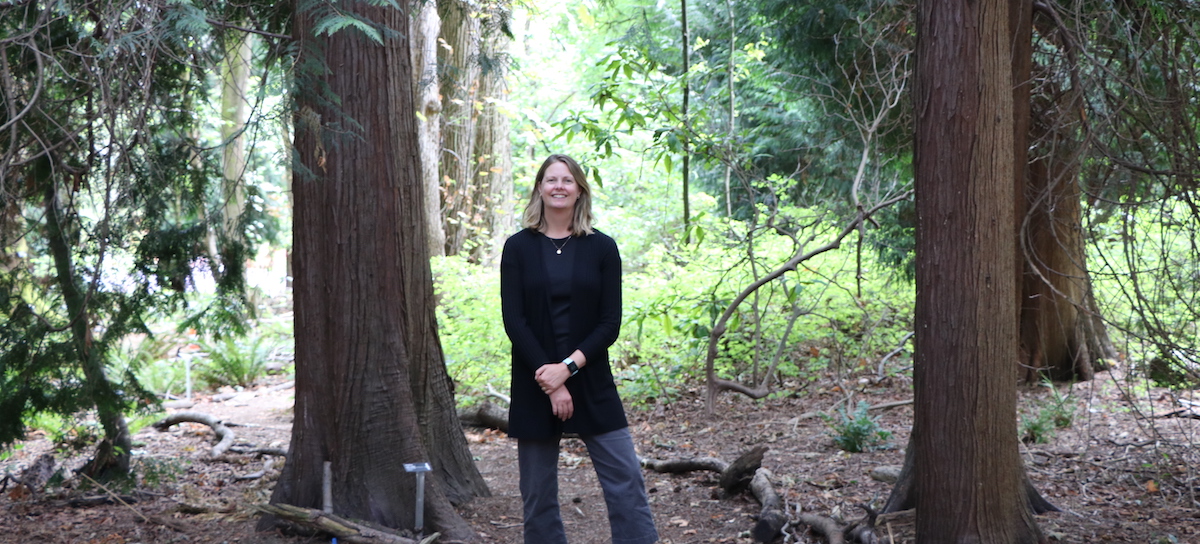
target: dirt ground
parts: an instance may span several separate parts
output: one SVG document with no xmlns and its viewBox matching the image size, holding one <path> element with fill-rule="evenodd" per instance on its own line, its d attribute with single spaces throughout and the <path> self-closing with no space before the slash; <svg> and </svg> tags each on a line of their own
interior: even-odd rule
<svg viewBox="0 0 1200 544">
<path fill-rule="evenodd" d="M 1179 396 L 1165 390 L 1143 388 L 1135 395 L 1120 378 L 1104 372 L 1092 382 L 1075 385 L 1069 392 L 1075 418 L 1069 428 L 1058 430 L 1049 443 L 1022 446 L 1022 455 L 1034 485 L 1063 512 L 1038 516 L 1039 525 L 1050 543 L 1126 542 L 1143 544 L 1200 543 L 1199 418 L 1155 417 L 1179 408 Z M 264 457 L 234 452 L 212 460 L 208 454 L 213 436 L 206 425 L 182 424 L 165 433 L 146 428 L 135 435 L 137 468 L 142 480 L 136 489 L 113 489 L 131 503 L 86 505 L 71 501 L 105 497 L 106 492 L 70 479 L 38 496 L 22 496 L 10 486 L 0 501 L 0 542 L 57 544 L 208 543 L 295 544 L 330 540 L 254 532 L 255 506 L 266 501 L 280 466 L 269 467 L 264 478 L 238 479 L 264 468 Z M 887 448 L 851 455 L 835 448 L 826 420 L 813 414 L 830 413 L 848 397 L 836 383 L 819 381 L 798 394 L 757 402 L 730 393 L 722 396 L 713 416 L 707 415 L 699 389 L 670 404 L 630 409 L 632 430 L 641 456 L 659 459 L 713 456 L 730 461 L 757 444 L 769 446 L 762 465 L 773 473 L 773 484 L 793 514 L 802 511 L 850 522 L 863 516 L 857 504 L 882 505 L 892 485 L 869 477 L 873 468 L 900 465 L 912 417 L 911 405 L 880 411 L 878 423 L 893 434 Z M 664 543 L 747 543 L 760 505 L 748 494 L 725 500 L 716 498 L 717 474 L 700 472 L 676 475 L 645 473 L 653 513 Z M 473 501 L 459 509 L 485 543 L 521 543 L 520 507 L 514 443 L 496 430 L 467 429 L 470 444 L 493 495 Z M 239 446 L 287 448 L 294 390 L 280 387 L 280 378 L 239 395 L 202 395 L 189 410 L 211 414 L 235 425 Z M 560 492 L 568 537 L 573 544 L 603 543 L 609 540 L 603 498 L 581 441 L 566 439 L 560 465 Z M 852 400 L 878 404 L 911 398 L 911 383 L 893 377 L 880 383 L 855 386 Z M 15 474 L 53 447 L 48 438 L 34 433 L 0 464 L 0 472 Z M 883 543 L 913 543 L 912 512 L 883 517 L 877 529 Z M 1021 411 L 1029 415 L 1050 401 L 1048 388 L 1024 387 L 1021 391 Z M 815 543 L 825 541 L 802 525 L 789 525 L 778 542 Z M 58 459 L 59 467 L 77 468 L 84 457 Z M 1183 399 L 1199 400 L 1192 392 Z"/>
</svg>

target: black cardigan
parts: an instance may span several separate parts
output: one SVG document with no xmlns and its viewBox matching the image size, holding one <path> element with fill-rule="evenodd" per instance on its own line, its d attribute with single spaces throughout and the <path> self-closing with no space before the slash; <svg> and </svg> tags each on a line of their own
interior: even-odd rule
<svg viewBox="0 0 1200 544">
<path fill-rule="evenodd" d="M 533 229 L 524 229 L 506 240 L 501 260 L 501 294 L 504 326 L 512 344 L 511 400 L 509 414 L 509 435 L 516 438 L 551 439 L 565 432 L 592 435 L 617 430 L 628 425 L 611 371 L 607 349 L 617 340 L 621 318 L 621 261 L 615 240 L 597 230 L 591 235 L 574 238 L 571 296 L 569 344 L 567 353 L 556 353 L 545 258 L 548 254 L 542 248 L 541 233 Z M 586 366 L 566 382 L 574 407 L 574 416 L 564 423 L 553 415 L 549 397 L 538 386 L 533 373 L 548 362 L 558 362 L 578 348 L 586 356 Z"/>
</svg>

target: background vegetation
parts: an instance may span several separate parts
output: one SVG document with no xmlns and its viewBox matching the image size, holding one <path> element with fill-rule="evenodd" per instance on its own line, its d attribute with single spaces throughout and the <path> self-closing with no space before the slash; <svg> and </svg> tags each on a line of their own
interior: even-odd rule
<svg viewBox="0 0 1200 544">
<path fill-rule="evenodd" d="M 848 392 L 857 381 L 910 373 L 913 290 L 911 279 L 912 238 L 909 61 L 914 33 L 910 3 L 892 1 L 795 3 L 771 0 L 690 4 L 686 44 L 679 5 L 633 0 L 507 3 L 507 94 L 488 98 L 510 121 L 512 195 L 493 208 L 519 210 L 542 158 L 551 151 L 572 154 L 588 167 L 597 194 L 599 227 L 619 241 L 625 266 L 625 321 L 614 359 L 624 396 L 635 405 L 668 402 L 703 385 L 709 341 L 718 342 L 715 375 L 751 384 L 768 383 L 772 395 L 802 395 L 819 378 L 830 377 Z M 291 351 L 286 290 L 290 115 L 288 9 L 176 1 L 107 29 L 70 2 L 56 7 L 19 2 L 4 4 L 5 81 L 5 119 L 16 120 L 35 91 L 53 97 L 56 109 L 3 136 L 3 243 L 0 407 L 6 415 L 0 441 L 11 446 L 33 425 L 96 438 L 82 422 L 97 383 L 110 383 L 120 413 L 154 412 L 159 402 L 204 387 L 251 387 L 273 361 L 287 363 Z M 1195 40 L 1180 41 L 1169 64 L 1153 43 L 1160 36 L 1193 36 L 1194 8 L 1144 1 L 1144 12 L 1103 2 L 1095 6 L 1057 5 L 1074 17 L 1059 22 L 1089 53 L 1070 66 L 1052 31 L 1040 28 L 1036 57 L 1045 87 L 1069 79 L 1083 89 L 1091 125 L 1074 126 L 1086 253 L 1095 299 L 1129 375 L 1184 389 L 1197 386 L 1199 262 L 1194 147 L 1196 104 L 1180 101 L 1173 132 L 1155 129 L 1154 99 L 1195 84 Z M 500 321 L 497 269 L 475 252 L 433 258 L 441 339 L 460 404 L 507 387 L 508 346 Z M 254 27 L 241 184 L 247 204 L 236 212 L 238 232 L 222 230 L 231 211 L 218 150 L 234 141 L 221 131 L 224 42 L 239 33 L 226 20 Z M 107 379 L 91 379 L 71 303 L 74 291 L 84 292 Z M 713 336 L 722 315 L 745 289 L 794 257 L 833 245 L 752 292 L 731 314 L 724 334 Z M 1065 400 L 1058 398 L 1026 418 L 1022 433 L 1035 442 L 1065 423 L 1056 415 Z M 136 94 L 118 82 L 150 80 L 139 97 L 93 103 L 79 97 Z M 74 249 L 71 272 L 55 259 L 57 239 Z M 147 42 L 167 63 L 133 63 Z M 55 225 L 55 199 L 66 197 L 69 222 Z M 359 25 L 330 18 L 329 31 L 363 32 Z M 493 233 L 480 231 L 466 248 L 487 246 Z M 132 14 L 131 6 L 86 3 Z M 42 420 L 42 412 L 64 414 L 68 419 Z M 867 220 L 857 214 L 886 203 Z"/>
</svg>

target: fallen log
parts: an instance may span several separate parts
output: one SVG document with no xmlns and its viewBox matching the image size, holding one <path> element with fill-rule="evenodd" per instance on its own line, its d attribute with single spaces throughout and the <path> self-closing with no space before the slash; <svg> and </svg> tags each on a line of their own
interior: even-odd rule
<svg viewBox="0 0 1200 544">
<path fill-rule="evenodd" d="M 508 415 L 506 409 L 489 401 L 484 401 L 472 406 L 458 409 L 458 416 L 462 424 L 467 426 L 488 428 L 508 432 Z"/>
<path fill-rule="evenodd" d="M 53 454 L 47 453 L 41 455 L 29 466 L 21 472 L 20 476 L 6 475 L 4 487 L 7 488 L 7 481 L 11 480 L 16 484 L 16 488 L 10 493 L 10 497 L 15 499 L 30 496 L 35 496 L 41 492 L 55 472 L 54 468 L 56 463 Z"/>
<path fill-rule="evenodd" d="M 157 431 L 164 432 L 178 423 L 190 422 L 208 425 L 214 432 L 218 442 L 211 449 L 209 454 L 213 457 L 220 456 L 234 444 L 235 438 L 235 433 L 220 420 L 211 415 L 198 412 L 180 412 L 169 415 L 152 425 Z"/>
<path fill-rule="evenodd" d="M 440 537 L 440 533 L 435 533 L 419 541 L 409 538 L 383 528 L 373 527 L 318 510 L 283 504 L 265 504 L 257 506 L 260 511 L 289 521 L 296 524 L 330 534 L 343 541 L 355 544 L 432 544 Z"/>
</svg>

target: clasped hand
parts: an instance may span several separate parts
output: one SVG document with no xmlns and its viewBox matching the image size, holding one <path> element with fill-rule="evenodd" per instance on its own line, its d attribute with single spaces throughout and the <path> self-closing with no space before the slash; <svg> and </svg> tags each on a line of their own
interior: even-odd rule
<svg viewBox="0 0 1200 544">
<path fill-rule="evenodd" d="M 535 378 L 542 390 L 550 397 L 553 414 L 564 422 L 573 415 L 573 399 L 567 388 L 563 386 L 570 375 L 570 370 L 563 364 L 547 364 L 539 368 L 535 373 Z"/>
</svg>

